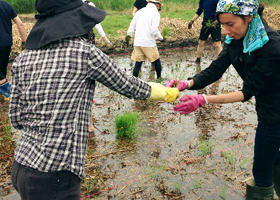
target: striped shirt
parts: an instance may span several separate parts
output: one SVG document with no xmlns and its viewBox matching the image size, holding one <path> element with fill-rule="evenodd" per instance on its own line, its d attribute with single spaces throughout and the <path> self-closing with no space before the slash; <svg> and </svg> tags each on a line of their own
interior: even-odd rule
<svg viewBox="0 0 280 200">
<path fill-rule="evenodd" d="M 117 67 L 111 59 L 101 51 L 93 45 L 88 43 L 85 39 L 77 37 L 70 39 L 63 39 L 36 50 L 24 50 L 15 60 L 12 67 L 12 86 L 9 116 L 13 127 L 21 130 L 22 135 L 15 151 L 15 160 L 21 164 L 38 170 L 44 172 L 51 172 L 65 170 L 70 171 L 77 175 L 81 178 L 85 177 L 84 167 L 89 125 L 91 103 L 94 95 L 95 81 L 97 81 L 109 88 L 129 98 L 140 99 L 144 100 L 148 99 L 151 93 L 151 88 L 149 84 L 137 78 L 128 75 Z"/>
</svg>

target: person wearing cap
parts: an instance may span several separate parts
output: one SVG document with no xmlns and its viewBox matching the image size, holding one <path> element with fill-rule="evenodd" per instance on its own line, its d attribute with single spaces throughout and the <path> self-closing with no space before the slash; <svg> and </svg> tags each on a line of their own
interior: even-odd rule
<svg viewBox="0 0 280 200">
<path fill-rule="evenodd" d="M 191 20 L 188 25 L 188 27 L 190 30 L 194 21 L 198 19 L 202 13 L 203 11 L 204 15 L 203 18 L 202 27 L 200 31 L 200 33 L 197 50 L 197 57 L 195 61 L 198 64 L 200 64 L 202 55 L 204 50 L 204 46 L 206 41 L 210 34 L 211 34 L 212 39 L 215 47 L 216 47 L 216 52 L 217 56 L 221 51 L 222 50 L 221 39 L 221 28 L 220 23 L 217 22 L 215 17 L 216 7 L 219 0 L 200 0 L 199 3 L 199 7 L 196 13 Z"/>
<path fill-rule="evenodd" d="M 94 28 L 95 28 L 98 33 L 103 40 L 108 50 L 113 50 L 115 47 L 114 46 L 107 37 L 101 25 L 102 24 L 96 24 Z M 83 0 L 83 2 L 95 7 L 95 4 L 87 0 Z"/>
<path fill-rule="evenodd" d="M 4 100 L 9 100 L 10 92 L 10 88 L 11 88 L 10 84 L 6 78 L 7 70 L 12 43 L 12 19 L 14 22 L 17 26 L 21 35 L 22 41 L 22 47 L 23 47 L 26 40 L 26 32 L 25 27 L 21 20 L 17 14 L 14 9 L 10 4 L 0 0 L 0 91 L 4 96 Z"/>
<path fill-rule="evenodd" d="M 134 49 L 130 58 L 136 62 L 134 68 L 133 72 L 133 76 L 138 77 L 141 66 L 144 61 L 148 58 L 149 62 L 151 62 L 155 67 L 156 72 L 157 76 L 157 80 L 161 78 L 161 63 L 158 49 L 156 43 L 156 39 L 162 41 L 164 40 L 159 30 L 160 19 L 160 15 L 159 11 L 161 8 L 162 0 L 149 0 L 149 2 L 145 8 L 143 8 L 136 13 L 131 22 L 129 28 L 127 32 L 126 41 L 130 41 L 129 40 L 135 30 L 134 45 Z"/>
<path fill-rule="evenodd" d="M 36 0 L 35 6 L 39 14 L 35 16 L 37 20 L 26 41 L 25 49 L 15 60 L 12 67 L 12 82 L 9 113 L 10 121 L 14 128 L 21 130 L 21 135 L 15 151 L 11 177 L 13 185 L 23 200 L 36 200 L 69 199 L 76 200 L 80 199 L 80 189 L 81 179 L 85 177 L 85 157 L 87 146 L 91 106 L 95 88 L 96 81 L 113 90 L 127 97 L 141 100 L 174 102 L 179 96 L 179 90 L 167 88 L 159 83 L 147 83 L 135 77 L 127 75 L 124 71 L 119 69 L 113 61 L 90 41 L 92 28 L 106 17 L 106 12 L 84 3 L 80 0 Z"/>
<path fill-rule="evenodd" d="M 224 27 L 226 37 L 224 46 L 222 51 L 216 60 L 211 63 L 209 67 L 185 81 L 178 82 L 174 79 L 169 81 L 169 87 L 176 83 L 179 90 L 185 89 L 194 90 L 202 89 L 220 79 L 227 69 L 232 65 L 243 80 L 243 85 L 241 90 L 234 92 L 218 95 L 193 94 L 180 98 L 181 104 L 174 107 L 174 110 L 184 114 L 188 114 L 203 106 L 208 103 L 221 104 L 239 102 L 246 102 L 254 96 L 256 101 L 256 110 L 258 121 L 255 138 L 253 165 L 253 174 L 254 180 L 247 181 L 246 192 L 246 200 L 259 199 L 273 200 L 274 188 L 279 198 L 280 196 L 280 108 L 279 104 L 280 100 L 280 35 L 270 28 L 261 17 L 263 9 L 257 0 L 219 0 L 216 11 L 217 19 Z"/>
<path fill-rule="evenodd" d="M 132 15 L 135 16 L 136 12 L 145 7 L 146 7 L 146 6 L 148 2 L 148 0 L 136 0 L 134 3 L 133 12 L 132 10 Z"/>
</svg>

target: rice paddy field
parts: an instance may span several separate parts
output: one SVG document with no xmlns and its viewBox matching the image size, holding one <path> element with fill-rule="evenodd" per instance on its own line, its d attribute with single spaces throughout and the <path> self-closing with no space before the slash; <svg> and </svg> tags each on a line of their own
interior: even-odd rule
<svg viewBox="0 0 280 200">
<path fill-rule="evenodd" d="M 81 199 L 110 199 L 121 200 L 125 199 L 166 200 L 176 199 L 189 200 L 238 200 L 245 199 L 245 184 L 252 176 L 252 162 L 255 132 L 257 121 L 256 113 L 254 107 L 255 102 L 254 98 L 247 102 L 230 104 L 214 105 L 207 105 L 195 112 L 188 115 L 181 116 L 173 111 L 173 107 L 178 104 L 178 99 L 175 103 L 153 102 L 138 101 L 126 98 L 112 91 L 98 83 L 94 98 L 95 102 L 92 107 L 95 131 L 89 135 L 86 163 L 86 172 L 87 176 L 82 182 L 82 192 Z M 197 65 L 194 61 L 196 57 L 196 47 L 201 21 L 197 21 L 191 30 L 187 29 L 188 18 L 182 19 L 176 17 L 169 16 L 161 18 L 160 31 L 166 33 L 167 43 L 158 43 L 163 68 L 162 75 L 162 85 L 170 79 L 177 78 L 184 79 L 192 76 L 207 67 L 215 57 L 215 50 L 210 41 L 207 42 L 201 64 Z M 4 199 L 15 192 L 11 184 L 10 173 L 16 141 L 20 134 L 12 129 L 9 123 L 8 112 L 8 104 L 0 96 L 0 198 Z M 132 50 L 132 44 L 124 45 L 123 41 L 127 28 L 121 28 L 110 36 L 116 47 L 114 51 L 107 51 L 100 38 L 97 38 L 97 45 L 114 60 L 118 67 L 125 71 L 128 75 L 132 74 L 134 63 L 129 57 Z M 231 66 L 219 81 L 199 91 L 181 91 L 181 96 L 192 94 L 220 94 L 239 90 L 242 85 L 242 80 Z M 133 1 L 122 1 L 114 0 L 103 1 L 95 0 L 94 4 L 103 9 L 108 9 L 115 14 L 106 16 L 113 20 L 115 15 L 120 19 L 131 14 Z M 131 140 L 125 140 L 117 135 L 123 128 L 116 124 L 125 123 L 120 121 L 120 116 L 126 113 L 133 113 L 127 118 L 133 118 L 133 124 L 122 125 L 131 129 L 137 135 Z M 167 9 L 161 14 L 165 15 L 169 12 L 176 10 L 177 5 L 190 4 L 184 8 L 189 9 L 192 16 L 199 1 L 174 1 L 164 2 Z M 265 17 L 271 27 L 276 30 L 280 29 L 280 12 L 270 7 L 265 10 Z M 155 81 L 155 72 L 151 71 L 151 64 L 146 61 L 142 66 L 140 78 L 146 81 Z M 13 32 L 14 42 L 8 72 L 14 59 L 21 51 L 19 47 L 21 40 L 15 26 Z M 34 24 L 33 14 L 20 14 L 29 32 Z M 34 1 L 7 1 L 30 8 Z M 266 4 L 277 5 L 276 1 L 267 0 Z M 127 14 L 116 15 L 120 11 Z M 8 73 L 9 80 L 12 74 Z M 119 5 L 124 6 L 118 9 Z"/>
</svg>

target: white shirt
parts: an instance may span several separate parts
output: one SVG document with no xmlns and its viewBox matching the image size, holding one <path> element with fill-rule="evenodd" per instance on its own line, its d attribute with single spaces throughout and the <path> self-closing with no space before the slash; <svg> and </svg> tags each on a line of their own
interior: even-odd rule
<svg viewBox="0 0 280 200">
<path fill-rule="evenodd" d="M 156 45 L 156 38 L 160 40 L 164 39 L 163 38 L 158 28 L 160 23 L 160 15 L 158 11 L 156 6 L 152 3 L 148 3 L 147 6 L 137 11 L 133 19 L 130 24 L 127 34 L 130 37 L 135 30 L 134 46 L 147 47 L 155 47 Z"/>
<path fill-rule="evenodd" d="M 100 23 L 99 23 L 94 26 L 96 27 L 94 27 L 100 36 L 101 37 L 103 38 L 105 35 L 106 37 L 106 35 Z M 89 2 L 88 5 L 95 7 L 96 7 L 95 4 L 94 4 L 91 2 Z M 81 0 L 85 3 L 86 0 Z"/>
</svg>

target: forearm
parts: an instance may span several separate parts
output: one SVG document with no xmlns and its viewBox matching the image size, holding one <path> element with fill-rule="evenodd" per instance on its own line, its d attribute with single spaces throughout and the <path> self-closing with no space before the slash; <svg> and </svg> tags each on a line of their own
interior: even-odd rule
<svg viewBox="0 0 280 200">
<path fill-rule="evenodd" d="M 134 7 L 132 13 L 133 17 L 135 15 L 138 10 L 136 7 Z"/>
<path fill-rule="evenodd" d="M 199 18 L 199 15 L 197 14 L 196 13 L 192 19 L 193 22 Z"/>
<path fill-rule="evenodd" d="M 244 96 L 242 91 L 236 91 L 238 92 L 233 92 L 225 94 L 217 95 L 206 95 L 206 98 L 209 104 L 210 103 L 221 104 L 237 102 L 242 102 L 244 100 Z"/>
<path fill-rule="evenodd" d="M 26 42 L 27 37 L 26 30 L 24 25 L 18 16 L 13 19 L 13 20 L 17 26 L 19 30 L 20 34 L 22 38 L 22 42 Z"/>
</svg>

